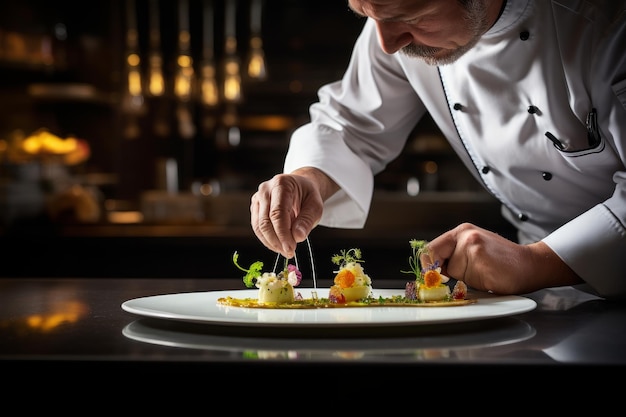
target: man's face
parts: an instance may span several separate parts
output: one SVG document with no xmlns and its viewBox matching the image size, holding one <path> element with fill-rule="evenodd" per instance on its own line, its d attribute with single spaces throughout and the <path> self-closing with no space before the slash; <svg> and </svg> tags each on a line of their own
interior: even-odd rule
<svg viewBox="0 0 626 417">
<path fill-rule="evenodd" d="M 376 23 L 381 47 L 388 55 L 399 51 L 408 56 L 419 58 L 432 65 L 442 65 L 452 63 L 474 46 L 494 22 L 499 12 L 501 1 L 471 0 L 465 7 L 456 0 L 349 0 L 349 6 L 358 15 L 372 18 Z"/>
</svg>

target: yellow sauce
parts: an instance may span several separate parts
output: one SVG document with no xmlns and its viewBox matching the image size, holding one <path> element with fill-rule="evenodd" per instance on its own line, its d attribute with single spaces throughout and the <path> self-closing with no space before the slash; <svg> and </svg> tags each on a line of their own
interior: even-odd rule
<svg viewBox="0 0 626 417">
<path fill-rule="evenodd" d="M 228 306 L 251 308 L 278 309 L 310 309 L 333 308 L 374 307 L 443 307 L 469 305 L 477 302 L 476 299 L 429 301 L 411 300 L 401 296 L 370 298 L 344 303 L 333 303 L 327 298 L 313 298 L 297 300 L 291 303 L 261 303 L 255 298 L 236 298 L 228 296 L 219 298 L 216 303 Z"/>
</svg>

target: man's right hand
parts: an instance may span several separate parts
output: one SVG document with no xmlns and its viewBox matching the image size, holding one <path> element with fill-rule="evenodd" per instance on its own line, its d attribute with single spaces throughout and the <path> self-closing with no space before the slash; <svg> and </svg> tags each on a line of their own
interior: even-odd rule
<svg viewBox="0 0 626 417">
<path fill-rule="evenodd" d="M 289 259 L 294 257 L 297 244 L 304 241 L 312 230 L 318 223 L 322 216 L 324 200 L 334 193 L 338 188 L 332 180 L 317 169 L 311 168 L 302 168 L 290 174 L 279 174 L 260 184 L 256 193 L 252 195 L 250 208 L 251 216 L 251 226 L 258 239 L 268 248 Z"/>
</svg>

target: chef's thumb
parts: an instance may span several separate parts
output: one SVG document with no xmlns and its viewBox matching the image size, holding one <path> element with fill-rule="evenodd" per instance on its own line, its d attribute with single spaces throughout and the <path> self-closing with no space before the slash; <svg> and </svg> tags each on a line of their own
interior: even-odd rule
<svg viewBox="0 0 626 417">
<path fill-rule="evenodd" d="M 299 243 L 304 241 L 308 236 L 314 227 L 316 227 L 320 220 L 315 220 L 310 216 L 309 216 L 303 211 L 294 221 L 292 228 L 292 234 L 295 241 Z"/>
</svg>

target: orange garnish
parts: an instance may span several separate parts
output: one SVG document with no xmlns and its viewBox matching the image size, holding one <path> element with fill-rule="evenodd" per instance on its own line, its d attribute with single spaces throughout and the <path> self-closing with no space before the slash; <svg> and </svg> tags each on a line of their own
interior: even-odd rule
<svg viewBox="0 0 626 417">
<path fill-rule="evenodd" d="M 425 272 L 424 277 L 424 285 L 427 287 L 434 287 L 440 285 L 442 282 L 442 278 L 440 274 L 437 270 L 429 270 Z"/>
<path fill-rule="evenodd" d="M 352 287 L 355 281 L 355 276 L 350 270 L 346 269 L 342 269 L 336 274 L 334 281 L 335 284 L 342 288 L 347 288 Z"/>
</svg>

